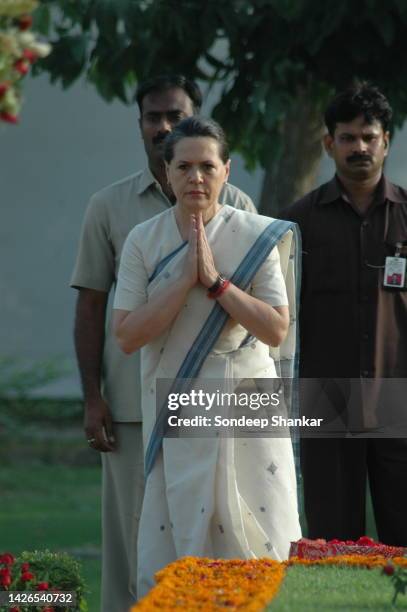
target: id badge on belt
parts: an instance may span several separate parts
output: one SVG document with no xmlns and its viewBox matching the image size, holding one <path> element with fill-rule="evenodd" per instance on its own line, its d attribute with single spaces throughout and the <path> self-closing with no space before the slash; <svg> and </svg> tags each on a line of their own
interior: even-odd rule
<svg viewBox="0 0 407 612">
<path fill-rule="evenodd" d="M 406 290 L 405 282 L 406 280 L 406 258 L 400 256 L 401 243 L 396 243 L 396 251 L 394 256 L 387 256 L 385 260 L 384 275 L 383 286 L 388 288 Z"/>
</svg>

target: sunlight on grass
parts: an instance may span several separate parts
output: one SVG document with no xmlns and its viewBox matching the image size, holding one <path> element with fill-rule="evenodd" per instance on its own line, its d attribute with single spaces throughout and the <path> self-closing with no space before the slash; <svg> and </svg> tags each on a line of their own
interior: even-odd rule
<svg viewBox="0 0 407 612">
<path fill-rule="evenodd" d="M 90 592 L 87 597 L 90 612 L 99 612 L 100 566 L 100 467 L 71 467 L 60 465 L 30 465 L 29 469 L 21 467 L 4 467 L 0 473 L 0 489 L 2 502 L 0 506 L 0 550 L 16 554 L 24 550 L 44 549 L 65 551 L 76 556 L 82 565 L 84 577 Z"/>
</svg>

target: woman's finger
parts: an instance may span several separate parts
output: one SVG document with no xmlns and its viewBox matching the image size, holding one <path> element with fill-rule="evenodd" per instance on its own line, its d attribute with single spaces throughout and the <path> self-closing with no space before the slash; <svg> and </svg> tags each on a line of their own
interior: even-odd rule
<svg viewBox="0 0 407 612">
<path fill-rule="evenodd" d="M 206 248 L 212 256 L 212 251 L 208 241 L 205 229 L 202 218 L 202 214 L 201 216 L 201 228 L 202 240 Z"/>
<path fill-rule="evenodd" d="M 204 238 L 205 232 L 203 227 L 202 220 L 201 220 L 198 226 L 197 243 L 197 248 L 200 268 L 204 263 L 208 256 L 207 252 L 206 243 Z"/>
<path fill-rule="evenodd" d="M 197 223 L 195 215 L 190 215 L 190 224 L 188 242 L 188 250 L 186 255 L 185 270 L 187 275 L 191 280 L 191 287 L 197 282 L 198 276 L 198 248 L 197 244 L 198 238 Z"/>
<path fill-rule="evenodd" d="M 189 244 L 189 248 L 196 251 L 197 246 L 198 232 L 197 227 L 197 223 L 195 215 L 191 215 L 190 218 L 189 238 L 188 239 Z"/>
<path fill-rule="evenodd" d="M 197 220 L 198 224 L 198 241 L 197 245 L 199 278 L 202 284 L 207 287 L 211 286 L 216 279 L 218 273 L 217 273 L 211 248 L 208 241 L 202 219 L 202 215 L 200 214 Z"/>
<path fill-rule="evenodd" d="M 198 244 L 200 245 L 200 249 L 203 253 L 204 252 L 208 250 L 210 251 L 210 248 L 207 239 L 205 229 L 203 222 L 202 214 L 200 211 L 197 216 L 198 230 Z"/>
</svg>

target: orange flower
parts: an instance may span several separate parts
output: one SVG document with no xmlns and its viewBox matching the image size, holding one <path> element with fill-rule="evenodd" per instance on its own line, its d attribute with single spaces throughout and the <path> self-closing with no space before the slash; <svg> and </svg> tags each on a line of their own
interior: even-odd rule
<svg viewBox="0 0 407 612">
<path fill-rule="evenodd" d="M 262 610 L 277 593 L 284 576 L 285 569 L 284 564 L 270 559 L 232 560 L 213 560 L 204 558 L 186 557 L 172 563 L 156 574 L 157 585 L 139 602 L 132 608 L 132 612 L 144 612 L 156 610 L 178 610 L 182 608 L 192 612 L 200 611 L 213 612 L 227 608 L 231 612 L 241 610 L 249 612 L 256 612 Z"/>
<path fill-rule="evenodd" d="M 389 558 L 379 555 L 363 556 L 365 555 L 340 555 L 333 557 L 327 557 L 320 559 L 308 559 L 296 557 L 292 557 L 288 561 L 284 562 L 287 567 L 293 565 L 342 565 L 357 566 L 366 568 L 379 567 L 383 567 L 388 564 Z M 403 567 L 407 567 L 407 557 L 394 557 L 391 561 L 395 564 Z"/>
<path fill-rule="evenodd" d="M 258 612 L 264 609 L 276 595 L 284 577 L 286 568 L 295 565 L 346 565 L 367 568 L 387 566 L 389 559 L 383 556 L 343 555 L 318 559 L 306 559 L 294 557 L 282 563 L 270 559 L 230 560 L 189 557 L 177 560 L 158 572 L 155 577 L 157 584 L 149 593 L 132 608 L 130 612 L 152 612 L 156 609 L 169 611 L 183 609 L 193 612 L 214 612 L 226 609 L 232 612 Z M 396 565 L 407 567 L 407 557 L 394 557 L 391 561 Z"/>
</svg>

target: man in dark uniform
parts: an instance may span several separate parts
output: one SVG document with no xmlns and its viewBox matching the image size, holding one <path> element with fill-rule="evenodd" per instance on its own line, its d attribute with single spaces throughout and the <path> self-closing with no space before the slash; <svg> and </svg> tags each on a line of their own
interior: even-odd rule
<svg viewBox="0 0 407 612">
<path fill-rule="evenodd" d="M 284 211 L 282 217 L 299 223 L 303 241 L 303 280 L 300 316 L 301 349 L 300 373 L 303 378 L 318 378 L 337 414 L 346 421 L 346 407 L 350 420 L 362 424 L 366 409 L 373 409 L 369 402 L 360 402 L 356 411 L 347 404 L 347 392 L 355 382 L 363 389 L 363 385 L 407 377 L 407 302 L 406 279 L 407 233 L 407 191 L 389 182 L 383 174 L 383 165 L 389 149 L 389 129 L 392 111 L 387 99 L 378 89 L 367 84 L 360 84 L 335 96 L 325 113 L 327 132 L 324 138 L 325 149 L 335 163 L 336 173 L 333 179 L 307 195 Z M 407 546 L 407 440 L 401 437 L 354 436 L 348 433 L 346 437 L 301 439 L 301 465 L 304 481 L 305 509 L 310 537 L 356 539 L 365 533 L 365 510 L 367 477 L 370 487 L 379 539 L 388 544 Z"/>
</svg>

